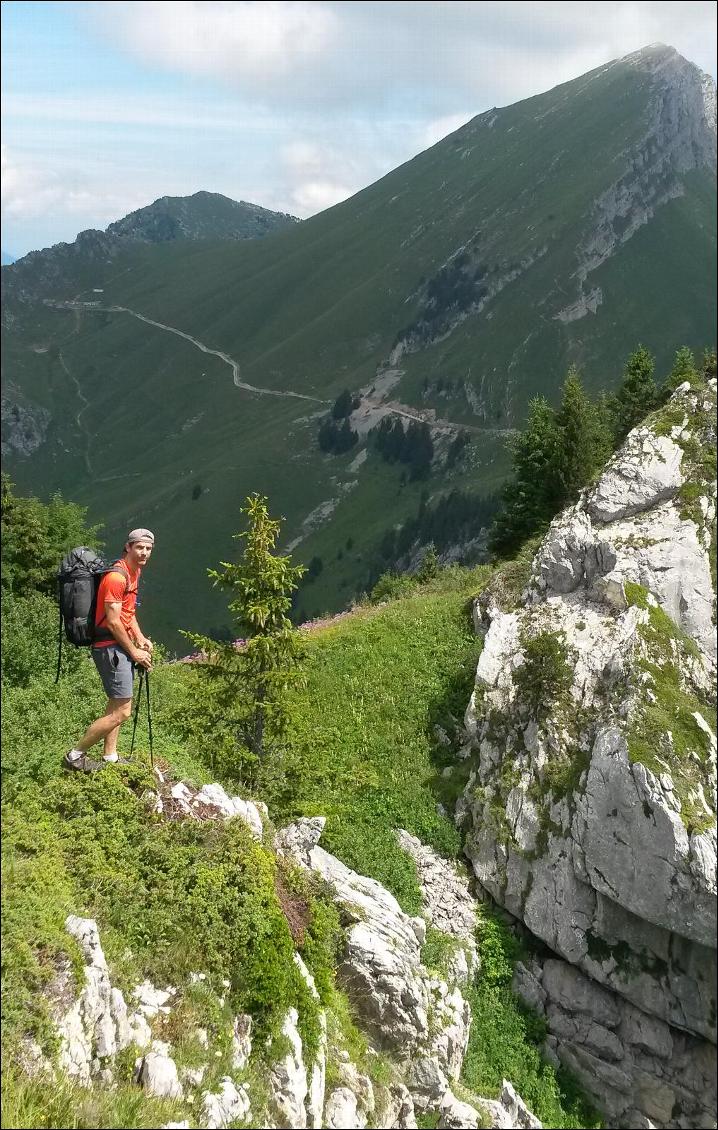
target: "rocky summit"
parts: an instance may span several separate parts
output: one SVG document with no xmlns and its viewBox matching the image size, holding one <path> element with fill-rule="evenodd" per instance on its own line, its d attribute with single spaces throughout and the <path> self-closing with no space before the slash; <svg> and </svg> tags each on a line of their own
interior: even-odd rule
<svg viewBox="0 0 718 1130">
<path fill-rule="evenodd" d="M 715 512 L 715 482 L 704 472 L 715 443 L 716 380 L 703 390 L 680 387 L 666 405 L 635 429 L 578 503 L 555 519 L 535 555 L 528 585 L 512 607 L 490 585 L 475 604 L 475 623 L 485 639 L 465 723 L 473 741 L 475 764 L 460 804 L 468 856 L 481 886 L 547 948 L 516 972 L 516 989 L 548 1022 L 547 1053 L 573 1070 L 616 1125 L 678 1127 L 715 1124 L 716 963 Z"/>
</svg>

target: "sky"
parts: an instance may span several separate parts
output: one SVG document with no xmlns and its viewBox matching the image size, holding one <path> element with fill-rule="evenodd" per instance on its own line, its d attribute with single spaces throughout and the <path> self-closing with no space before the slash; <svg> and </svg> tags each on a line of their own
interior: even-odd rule
<svg viewBox="0 0 718 1130">
<path fill-rule="evenodd" d="M 72 241 L 80 229 L 99 228 L 164 195 L 188 195 L 203 188 L 304 218 L 345 199 L 485 110 L 519 101 L 654 42 L 667 43 L 716 78 L 716 4 L 712 2 L 483 2 L 360 0 L 143 0 L 88 2 L 2 0 L 2 250 L 16 257 L 60 241 Z"/>
</svg>

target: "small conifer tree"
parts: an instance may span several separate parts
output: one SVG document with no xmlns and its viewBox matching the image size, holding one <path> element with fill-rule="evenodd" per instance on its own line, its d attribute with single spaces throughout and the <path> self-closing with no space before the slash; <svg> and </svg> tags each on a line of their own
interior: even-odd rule
<svg viewBox="0 0 718 1130">
<path fill-rule="evenodd" d="M 545 528 L 558 509 L 562 489 L 558 474 L 560 436 L 554 412 L 544 397 L 536 397 L 529 404 L 529 416 L 525 430 L 513 439 L 509 445 L 513 460 L 513 474 L 502 493 L 502 506 L 491 528 L 489 543 L 491 550 L 499 554 L 512 553 L 527 538 Z"/>
<path fill-rule="evenodd" d="M 637 426 L 657 405 L 659 397 L 654 375 L 654 358 L 644 346 L 640 345 L 629 357 L 624 372 L 623 381 L 616 395 L 617 414 L 616 427 L 616 440 L 619 444 L 633 427 Z"/>
<path fill-rule="evenodd" d="M 572 366 L 569 370 L 563 387 L 562 402 L 556 418 L 560 456 L 556 470 L 561 487 L 561 504 L 574 501 L 579 491 L 588 481 L 594 469 L 595 461 L 595 417 L 593 409 L 585 392 L 577 369 Z"/>
<path fill-rule="evenodd" d="M 682 384 L 687 381 L 693 383 L 698 375 L 694 355 L 689 347 L 685 346 L 676 351 L 672 368 L 662 388 L 663 397 L 665 401 Z"/>
<path fill-rule="evenodd" d="M 239 640 L 219 641 L 190 632 L 183 633 L 201 653 L 202 659 L 197 665 L 201 678 L 209 683 L 209 693 L 204 703 L 205 723 L 213 734 L 215 722 L 218 734 L 230 731 L 235 741 L 234 759 L 228 758 L 224 771 L 248 784 L 255 782 L 257 765 L 269 754 L 277 749 L 285 733 L 288 719 L 286 702 L 288 689 L 301 680 L 300 665 L 304 656 L 301 641 L 289 618 L 293 594 L 305 569 L 302 565 L 292 567 L 290 557 L 276 554 L 275 549 L 281 523 L 269 517 L 267 498 L 254 493 L 246 499 L 246 506 L 240 511 L 248 517 L 248 529 L 234 536 L 245 540 L 244 552 L 238 563 L 221 562 L 222 570 L 207 570 L 214 584 L 232 593 L 229 608 Z"/>
</svg>

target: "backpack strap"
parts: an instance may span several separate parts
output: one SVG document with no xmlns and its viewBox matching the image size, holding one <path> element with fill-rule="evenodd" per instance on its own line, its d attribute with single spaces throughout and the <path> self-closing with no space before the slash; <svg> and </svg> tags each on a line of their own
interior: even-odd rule
<svg viewBox="0 0 718 1130">
<path fill-rule="evenodd" d="M 125 590 L 123 596 L 126 596 L 128 592 L 138 590 L 132 590 L 129 570 L 122 559 L 118 559 L 111 567 L 106 570 L 105 575 L 111 572 L 122 572 L 125 576 Z M 103 641 L 115 638 L 107 628 L 103 629 L 100 627 L 106 619 L 105 611 L 95 626 L 93 635 L 95 640 Z"/>
</svg>

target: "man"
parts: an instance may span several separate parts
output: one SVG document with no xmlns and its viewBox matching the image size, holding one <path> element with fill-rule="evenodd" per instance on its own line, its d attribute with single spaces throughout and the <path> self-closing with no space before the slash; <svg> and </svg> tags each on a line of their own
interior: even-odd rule
<svg viewBox="0 0 718 1130">
<path fill-rule="evenodd" d="M 131 716 L 134 674 L 134 666 L 140 666 L 147 672 L 151 671 L 153 644 L 142 632 L 136 617 L 137 588 L 142 569 L 147 563 L 154 547 L 154 534 L 146 529 L 140 528 L 129 532 L 123 555 L 102 578 L 98 590 L 92 655 L 108 699 L 105 714 L 91 724 L 75 747 L 64 756 L 63 767 L 69 770 L 92 772 L 101 768 L 104 762 L 128 764 L 117 755 L 117 742 L 121 725 Z M 103 762 L 88 760 L 87 751 L 101 739 L 104 745 Z"/>
</svg>

